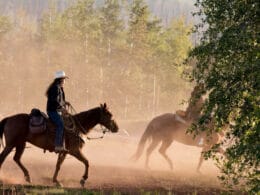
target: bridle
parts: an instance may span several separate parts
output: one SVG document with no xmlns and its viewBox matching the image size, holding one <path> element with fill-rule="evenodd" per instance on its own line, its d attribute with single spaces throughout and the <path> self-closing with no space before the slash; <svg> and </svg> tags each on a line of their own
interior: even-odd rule
<svg viewBox="0 0 260 195">
<path fill-rule="evenodd" d="M 106 133 L 111 131 L 109 130 L 105 127 L 104 129 L 104 126 L 100 125 L 100 130 L 102 131 L 102 135 L 98 137 L 91 137 L 87 136 L 88 141 L 89 140 L 100 139 L 104 138 L 105 134 Z"/>
<path fill-rule="evenodd" d="M 71 120 L 72 124 L 72 128 L 68 127 L 64 127 L 71 132 L 77 134 L 75 135 L 80 135 L 80 132 L 81 131 L 77 130 L 78 129 L 76 123 L 77 123 L 79 128 L 80 128 L 82 132 L 85 132 L 86 131 L 84 127 L 82 125 L 78 119 L 77 117 L 73 118 L 71 113 L 77 114 L 77 112 L 72 105 L 68 105 L 68 118 Z M 105 134 L 106 133 L 112 131 L 110 130 L 103 125 L 100 124 L 100 130 L 102 131 L 102 135 L 98 137 L 91 137 L 87 136 L 85 137 L 89 140 L 100 139 L 104 138 Z M 101 115 L 100 121 L 102 121 L 102 116 L 103 116 L 101 112 L 100 116 Z"/>
</svg>

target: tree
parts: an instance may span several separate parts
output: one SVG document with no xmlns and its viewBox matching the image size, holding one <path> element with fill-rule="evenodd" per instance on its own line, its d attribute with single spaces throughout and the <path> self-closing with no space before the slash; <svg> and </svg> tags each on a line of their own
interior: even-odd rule
<svg viewBox="0 0 260 195">
<path fill-rule="evenodd" d="M 6 33 L 9 31 L 10 31 L 12 26 L 10 21 L 8 17 L 4 16 L 0 16 L 0 38 Z"/>
<path fill-rule="evenodd" d="M 178 66 L 182 65 L 185 58 L 186 58 L 189 51 L 192 48 L 192 44 L 190 38 L 191 25 L 189 24 L 185 24 L 185 18 L 183 17 L 179 17 L 181 18 L 174 19 L 171 23 L 170 27 L 168 28 L 166 32 L 167 34 L 166 38 L 166 42 L 168 45 L 166 52 L 168 56 L 171 56 L 170 60 L 168 63 L 172 65 Z"/>
<path fill-rule="evenodd" d="M 162 71 L 161 76 L 163 80 L 164 90 L 172 90 L 171 86 L 175 84 L 179 85 L 180 82 L 176 78 L 182 72 L 184 61 L 187 57 L 188 53 L 192 47 L 192 45 L 189 34 L 191 30 L 191 25 L 185 23 L 185 18 L 183 17 L 171 20 L 171 25 L 163 31 L 160 36 L 161 36 L 162 43 L 158 46 L 155 55 L 158 55 L 161 61 L 161 65 L 160 66 Z M 174 79 L 170 79 L 174 76 L 175 75 Z"/>
<path fill-rule="evenodd" d="M 124 28 L 124 24 L 122 19 L 120 17 L 121 9 L 120 5 L 119 0 L 105 0 L 104 6 L 102 7 L 101 12 L 101 30 L 103 34 L 104 40 L 104 42 L 108 45 L 112 42 L 113 44 L 113 40 L 117 39 L 119 35 L 120 35 Z"/>
<path fill-rule="evenodd" d="M 96 42 L 100 37 L 101 32 L 100 31 L 100 22 L 98 17 L 97 12 L 94 8 L 94 0 L 81 0 L 71 7 L 67 8 L 63 13 L 57 13 L 55 5 L 50 5 L 49 12 L 43 16 L 41 23 L 41 29 L 42 37 L 51 39 L 56 40 L 66 41 L 67 40 L 78 41 L 82 42 L 82 45 L 86 45 L 85 42 L 88 41 L 91 43 Z"/>
<path fill-rule="evenodd" d="M 105 99 L 113 103 L 119 113 L 123 115 L 127 112 L 127 117 L 138 117 L 143 116 L 143 113 L 149 113 L 149 118 L 157 112 L 163 112 L 171 110 L 180 105 L 173 103 L 170 109 L 168 102 L 174 97 L 176 98 L 176 91 L 182 92 L 185 86 L 187 90 L 189 86 L 179 85 L 185 82 L 179 78 L 180 73 L 176 68 L 175 64 L 181 65 L 184 57 L 190 44 L 186 44 L 185 40 L 189 41 L 186 32 L 188 27 L 183 20 L 177 19 L 169 28 L 165 28 L 157 18 L 153 17 L 144 0 L 135 0 L 128 4 L 124 4 L 126 0 L 106 0 L 102 3 L 97 5 L 94 0 L 80 0 L 62 12 L 57 12 L 55 4 L 50 5 L 48 13 L 42 18 L 41 27 L 41 35 L 45 49 L 46 58 L 50 67 L 56 65 L 62 65 L 67 70 L 77 74 L 80 84 L 84 83 L 85 91 L 77 97 L 81 99 L 84 95 L 89 94 L 87 98 L 90 103 Z M 127 107 L 128 103 L 130 105 L 138 105 L 138 110 L 133 106 L 123 109 L 122 106 Z M 177 99 L 182 99 L 181 94 Z M 126 10 L 129 4 L 130 9 Z M 91 94 L 98 94 L 95 97 Z M 74 70 L 80 70 L 78 73 Z"/>
<path fill-rule="evenodd" d="M 215 156 L 216 148 L 207 153 L 206 157 L 212 157 L 221 168 L 222 174 L 220 178 L 224 183 L 230 187 L 237 184 L 244 185 L 245 189 L 253 193 L 260 192 L 260 104 L 260 68 L 259 53 L 260 49 L 259 40 L 259 1 L 227 0 L 222 1 L 214 0 L 197 0 L 195 5 L 200 9 L 196 14 L 202 17 L 202 23 L 196 26 L 196 32 L 203 28 L 204 32 L 200 43 L 190 54 L 190 59 L 195 59 L 196 63 L 191 76 L 196 83 L 204 85 L 204 88 L 200 95 L 207 92 L 208 96 L 204 105 L 203 113 L 196 128 L 200 128 L 210 121 L 214 121 L 215 127 L 214 131 L 218 131 L 227 123 L 230 128 L 226 134 L 224 143 L 227 148 L 224 156 Z"/>
<path fill-rule="evenodd" d="M 143 1 L 145 0 L 134 0 L 130 6 L 130 12 L 128 24 L 129 26 L 128 35 L 128 39 L 130 47 L 130 54 L 138 61 L 143 65 L 145 65 L 147 61 L 146 61 L 149 56 L 149 52 L 147 40 L 148 29 L 148 25 L 150 14 L 148 7 L 148 5 Z"/>
<path fill-rule="evenodd" d="M 183 68 L 183 62 L 187 56 L 188 52 L 192 46 L 189 33 L 191 30 L 191 25 L 185 23 L 185 17 L 181 17 L 172 20 L 170 26 L 163 28 L 160 20 L 154 19 L 148 23 L 147 41 L 152 54 L 151 55 L 148 62 L 152 66 L 146 67 L 146 71 L 152 70 L 152 73 L 156 76 L 157 90 L 157 94 L 156 100 L 161 107 L 168 108 L 169 99 L 173 97 L 177 100 L 175 105 L 173 102 L 173 107 L 179 106 L 177 102 L 180 102 L 184 95 L 184 94 L 188 92 L 184 90 L 189 88 L 184 81 L 180 76 Z M 176 90 L 178 91 L 178 95 L 176 95 Z"/>
</svg>

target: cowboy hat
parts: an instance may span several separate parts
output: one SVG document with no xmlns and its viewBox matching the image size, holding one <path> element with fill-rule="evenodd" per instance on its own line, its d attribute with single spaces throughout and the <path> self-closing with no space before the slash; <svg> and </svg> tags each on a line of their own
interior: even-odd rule
<svg viewBox="0 0 260 195">
<path fill-rule="evenodd" d="M 66 75 L 64 71 L 57 71 L 55 74 L 55 79 L 57 79 L 64 78 L 62 79 L 68 78 Z"/>
</svg>

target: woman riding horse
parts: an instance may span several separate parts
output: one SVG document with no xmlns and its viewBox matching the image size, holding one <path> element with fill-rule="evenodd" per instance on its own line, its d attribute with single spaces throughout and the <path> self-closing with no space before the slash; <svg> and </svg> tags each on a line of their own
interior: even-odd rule
<svg viewBox="0 0 260 195">
<path fill-rule="evenodd" d="M 2 140 L 4 134 L 5 138 L 5 145 L 0 155 L 0 167 L 10 152 L 15 148 L 14 160 L 22 170 L 24 174 L 26 181 L 30 182 L 31 180 L 28 171 L 22 163 L 21 158 L 25 148 L 27 142 L 28 142 L 40 148 L 47 150 L 51 152 L 55 150 L 54 142 L 55 138 L 53 122 L 52 124 L 49 120 L 47 123 L 47 130 L 41 134 L 33 135 L 32 134 L 29 129 L 29 122 L 30 118 L 29 114 L 22 113 L 4 118 L 0 123 L 0 139 Z M 112 115 L 105 104 L 101 104 L 100 106 L 71 116 L 76 125 L 75 129 L 79 130 L 79 135 L 86 134 L 93 128 L 98 124 L 102 125 L 112 132 L 118 132 L 118 127 L 116 123 L 112 118 Z M 65 159 L 66 155 L 69 154 L 75 157 L 85 165 L 85 171 L 80 183 L 83 187 L 88 177 L 89 164 L 87 159 L 81 151 L 84 144 L 83 139 L 79 136 L 75 136 L 75 133 L 65 132 L 65 141 L 68 152 L 64 153 L 59 153 L 55 171 L 53 178 L 53 182 L 60 186 L 60 184 L 57 179 L 58 173 L 62 164 Z"/>
<path fill-rule="evenodd" d="M 56 72 L 54 81 L 51 83 L 46 92 L 46 95 L 48 99 L 47 102 L 47 113 L 49 117 L 56 126 L 55 135 L 55 152 L 60 153 L 65 152 L 69 152 L 64 148 L 63 143 L 64 125 L 61 114 L 67 112 L 65 106 L 70 103 L 65 101 L 65 95 L 63 87 L 65 83 L 65 79 L 67 78 L 64 71 L 59 71 L 57 72 Z"/>
</svg>

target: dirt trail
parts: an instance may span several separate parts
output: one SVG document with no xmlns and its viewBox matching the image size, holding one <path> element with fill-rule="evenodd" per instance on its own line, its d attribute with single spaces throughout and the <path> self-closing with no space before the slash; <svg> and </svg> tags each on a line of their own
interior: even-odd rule
<svg viewBox="0 0 260 195">
<path fill-rule="evenodd" d="M 84 153 L 88 159 L 90 164 L 89 173 L 89 178 L 86 185 L 87 189 L 157 189 L 182 191 L 188 189 L 193 190 L 202 189 L 211 191 L 215 189 L 221 189 L 216 176 L 218 172 L 216 168 L 211 161 L 205 161 L 202 166 L 201 170 L 202 174 L 197 174 L 195 170 L 199 159 L 200 149 L 175 143 L 169 148 L 168 153 L 174 164 L 174 170 L 170 171 L 166 162 L 157 151 L 152 154 L 150 161 L 150 166 L 151 170 L 144 169 L 144 156 L 137 162 L 131 162 L 130 157 L 135 151 L 139 140 L 140 139 L 122 134 L 113 134 L 107 135 L 103 140 L 87 141 L 84 147 Z M 28 148 L 26 148 L 22 161 L 29 171 L 34 184 L 41 185 L 52 185 L 52 178 L 55 168 L 57 155 L 49 152 L 43 153 L 43 150 L 27 144 Z M 61 168 L 58 178 L 66 187 L 80 187 L 79 181 L 83 174 L 84 170 L 83 164 L 69 155 Z M 9 184 L 26 184 L 23 178 L 22 172 L 12 159 L 15 152 L 12 152 L 8 157 L 2 166 L 0 175 L 3 182 Z M 94 132 L 91 136 L 97 136 Z"/>
</svg>

